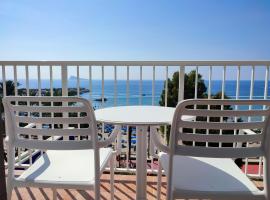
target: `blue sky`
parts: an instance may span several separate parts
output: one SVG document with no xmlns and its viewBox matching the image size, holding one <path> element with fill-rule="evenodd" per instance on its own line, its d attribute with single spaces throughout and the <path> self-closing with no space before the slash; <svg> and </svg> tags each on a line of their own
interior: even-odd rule
<svg viewBox="0 0 270 200">
<path fill-rule="evenodd" d="M 110 1 L 100 0 L 86 1 L 81 0 L 75 1 L 60 0 L 56 1 L 50 0 L 42 1 L 30 0 L 26 1 L 18 0 L 11 1 L 7 0 L 0 0 L 0 60 L 270 60 L 270 0 L 203 0 L 188 0 L 168 1 L 154 0 L 142 1 L 120 0 Z M 258 70 L 255 77 L 263 80 L 264 74 L 263 70 Z M 148 79 L 152 77 L 152 72 L 145 72 L 145 78 Z M 157 79 L 162 78 L 162 73 L 157 70 Z M 218 79 L 219 73 L 214 73 L 214 78 Z M 112 72 L 108 70 L 108 77 L 112 77 Z M 134 76 L 138 76 L 137 69 Z M 243 73 L 249 74 L 249 71 Z"/>
</svg>

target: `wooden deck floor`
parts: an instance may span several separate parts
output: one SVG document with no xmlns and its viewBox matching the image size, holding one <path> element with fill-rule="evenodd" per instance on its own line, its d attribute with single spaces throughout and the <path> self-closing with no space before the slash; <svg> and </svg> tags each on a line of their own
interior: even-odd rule
<svg viewBox="0 0 270 200">
<path fill-rule="evenodd" d="M 135 199 L 136 195 L 136 175 L 115 175 L 115 193 L 114 198 L 117 200 L 124 200 Z M 12 200 L 52 200 L 52 190 L 47 188 L 19 188 L 13 190 Z M 84 200 L 93 199 L 94 195 L 93 191 L 66 190 L 60 189 L 57 192 L 57 196 L 59 200 Z M 103 174 L 101 178 L 101 199 L 110 199 L 110 174 Z M 147 199 L 156 199 L 156 176 L 148 176 L 147 179 L 148 183 L 147 188 Z M 165 187 L 165 176 L 163 180 L 164 183 L 162 189 L 163 200 L 165 197 L 166 190 Z"/>
<path fill-rule="evenodd" d="M 135 175 L 115 175 L 115 193 L 114 198 L 117 200 L 128 200 L 135 199 L 136 193 L 136 179 Z M 43 188 L 20 188 L 13 190 L 12 200 L 52 200 L 52 193 L 51 189 Z M 59 200 L 84 200 L 93 199 L 93 192 L 89 191 L 67 190 L 59 189 L 57 195 Z M 103 174 L 101 180 L 101 199 L 110 199 L 110 178 L 109 174 Z M 156 199 L 156 176 L 148 176 L 147 179 L 148 182 L 147 187 L 147 199 L 152 200 Z M 166 179 L 167 178 L 163 177 L 162 192 L 162 199 L 165 199 L 166 189 Z M 258 181 L 253 181 L 258 187 L 262 187 L 262 182 Z"/>
</svg>

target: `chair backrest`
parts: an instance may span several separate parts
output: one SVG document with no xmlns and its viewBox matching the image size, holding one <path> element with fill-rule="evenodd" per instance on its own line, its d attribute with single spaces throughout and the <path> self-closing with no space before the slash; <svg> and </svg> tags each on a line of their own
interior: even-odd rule
<svg viewBox="0 0 270 200">
<path fill-rule="evenodd" d="M 5 111 L 5 118 L 7 127 L 6 131 L 9 138 L 9 142 L 12 146 L 30 149 L 39 149 L 44 150 L 48 149 L 61 150 L 92 149 L 96 146 L 98 141 L 96 120 L 92 106 L 90 102 L 82 98 L 74 97 L 40 97 L 18 96 L 11 96 L 3 98 L 3 102 Z M 84 137 L 86 140 L 76 140 L 75 137 Z M 69 137 L 74 137 L 70 141 Z"/>
<path fill-rule="evenodd" d="M 270 183 L 270 158 L 270 112 L 269 108 L 270 104 L 270 100 L 207 100 L 201 99 L 199 100 L 187 100 L 180 102 L 177 106 L 172 123 L 170 139 L 168 180 L 167 191 L 167 198 L 170 199 L 173 193 L 172 186 L 173 179 L 172 174 L 174 163 L 173 155 L 179 155 L 199 157 L 226 158 L 243 158 L 264 156 L 264 190 L 265 199 L 269 199 Z M 190 115 L 194 117 L 194 121 L 187 121 L 185 115 Z M 241 134 L 244 132 L 248 132 L 248 134 Z"/>
<path fill-rule="evenodd" d="M 173 154 L 199 157 L 234 158 L 241 158 L 263 156 L 269 152 L 270 130 L 269 116 L 270 112 L 269 108 L 270 104 L 270 100 L 185 100 L 178 104 L 175 113 L 171 129 L 170 142 L 170 147 Z M 189 115 L 194 116 L 194 121 L 186 121 L 184 115 Z M 252 130 L 252 134 L 241 134 L 247 130 Z"/>
</svg>

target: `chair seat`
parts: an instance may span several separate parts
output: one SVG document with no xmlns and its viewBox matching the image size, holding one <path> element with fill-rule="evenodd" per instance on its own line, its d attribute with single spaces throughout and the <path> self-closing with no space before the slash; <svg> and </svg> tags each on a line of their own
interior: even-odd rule
<svg viewBox="0 0 270 200">
<path fill-rule="evenodd" d="M 222 158 L 203 158 L 183 156 L 178 156 L 174 156 L 174 161 L 172 177 L 173 177 L 172 184 L 173 190 L 177 193 L 184 193 L 188 191 L 192 191 L 200 193 L 208 192 L 217 193 L 229 192 L 234 193 L 261 193 L 257 188 L 241 170 L 234 162 L 232 159 Z M 160 157 L 160 161 L 165 172 L 168 177 L 169 155 L 161 152 Z"/>
<path fill-rule="evenodd" d="M 95 181 L 94 164 L 94 150 L 88 150 L 49 150 L 36 160 L 33 165 L 23 172 L 21 176 L 16 179 L 18 182 L 27 182 L 30 187 L 32 182 L 36 186 L 46 187 L 46 183 L 50 183 L 50 187 L 53 184 L 57 185 L 57 188 L 69 188 L 69 186 L 76 189 L 76 185 L 85 186 L 94 185 Z M 106 166 L 108 162 L 111 157 L 113 152 L 111 148 L 100 148 L 100 170 L 102 171 Z"/>
</svg>

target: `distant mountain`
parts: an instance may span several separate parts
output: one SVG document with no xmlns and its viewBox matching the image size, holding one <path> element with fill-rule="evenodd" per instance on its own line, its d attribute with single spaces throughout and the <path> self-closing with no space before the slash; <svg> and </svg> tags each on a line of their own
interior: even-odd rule
<svg viewBox="0 0 270 200">
<path fill-rule="evenodd" d="M 77 80 L 77 77 L 75 76 L 71 76 L 70 75 L 69 80 Z M 82 80 L 86 80 L 88 79 L 82 78 L 79 79 Z"/>
</svg>

